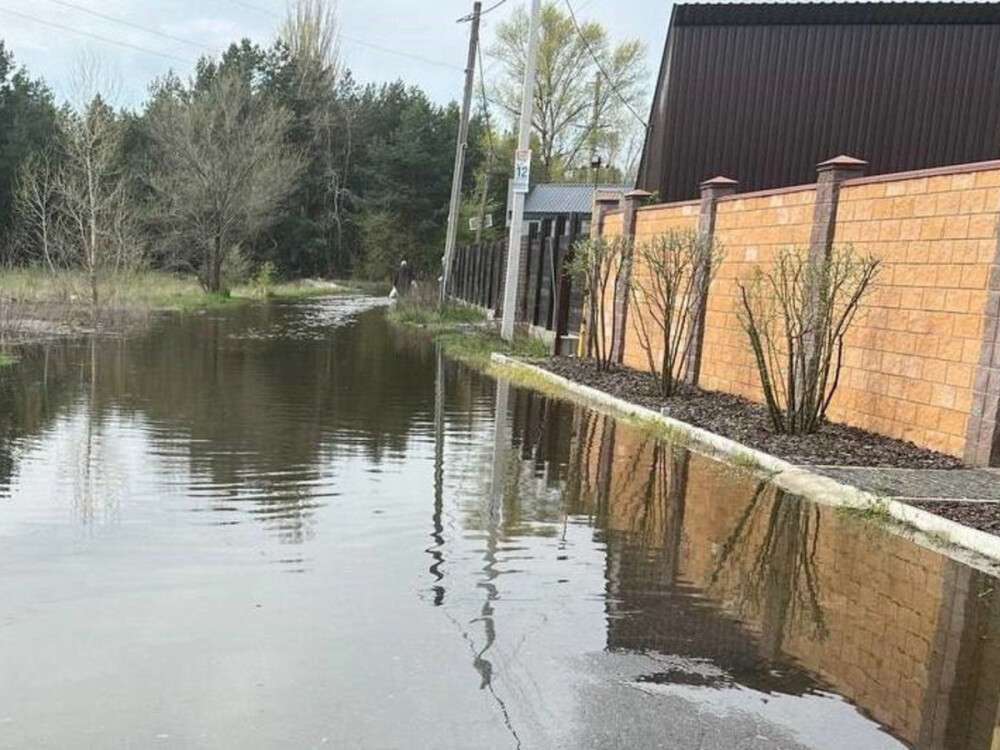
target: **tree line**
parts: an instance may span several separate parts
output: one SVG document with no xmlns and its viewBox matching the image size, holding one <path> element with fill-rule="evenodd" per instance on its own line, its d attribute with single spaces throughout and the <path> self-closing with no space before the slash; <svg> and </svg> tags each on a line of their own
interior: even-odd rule
<svg viewBox="0 0 1000 750">
<path fill-rule="evenodd" d="M 360 84 L 340 61 L 335 14 L 324 0 L 299 0 L 269 47 L 241 39 L 217 58 L 202 57 L 189 79 L 171 73 L 153 82 L 141 108 L 115 108 L 111 81 L 94 61 L 81 61 L 68 103 L 58 105 L 47 83 L 29 74 L 0 39 L 0 250 L 7 265 L 40 264 L 53 270 L 69 267 L 84 271 L 96 301 L 102 275 L 147 266 L 195 274 L 207 292 L 220 292 L 264 264 L 288 277 L 386 277 L 404 256 L 420 271 L 436 272 L 442 248 L 459 111 L 456 104 L 437 105 L 419 88 L 402 83 Z M 618 94 L 589 83 L 584 48 L 554 4 L 545 8 L 540 104 L 536 140 L 541 177 L 571 179 L 599 145 L 611 156 L 620 145 Z M 497 81 L 481 85 L 481 105 L 471 123 L 464 210 L 467 216 L 489 210 L 500 233 L 514 143 L 507 92 L 517 76 L 524 19 L 520 11 L 498 26 L 496 44 L 487 51 L 502 64 Z M 599 25 L 587 24 L 586 49 L 604 49 L 628 96 L 638 97 L 637 65 L 643 49 L 632 41 L 613 49 Z"/>
</svg>

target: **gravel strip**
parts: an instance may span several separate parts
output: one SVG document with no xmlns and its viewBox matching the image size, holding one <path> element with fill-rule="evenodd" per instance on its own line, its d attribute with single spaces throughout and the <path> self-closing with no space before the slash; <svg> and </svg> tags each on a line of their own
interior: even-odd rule
<svg viewBox="0 0 1000 750">
<path fill-rule="evenodd" d="M 963 466 L 959 459 L 918 447 L 914 444 L 878 435 L 844 425 L 826 424 L 815 435 L 793 436 L 772 433 L 764 406 L 731 395 L 691 388 L 669 399 L 663 399 L 658 393 L 656 380 L 648 374 L 622 367 L 600 372 L 593 361 L 575 358 L 554 358 L 533 363 L 565 378 L 597 389 L 739 442 L 796 464 L 807 465 L 883 467 L 922 469 L 954 469 Z"/>
<path fill-rule="evenodd" d="M 991 502 L 933 501 L 918 501 L 908 500 L 906 503 L 964 525 L 994 534 L 1000 535 L 1000 504 Z"/>
</svg>

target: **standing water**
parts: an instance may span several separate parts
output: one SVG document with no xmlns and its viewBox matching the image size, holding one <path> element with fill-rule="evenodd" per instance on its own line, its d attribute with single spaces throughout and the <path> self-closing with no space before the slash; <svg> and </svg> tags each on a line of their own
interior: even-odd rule
<svg viewBox="0 0 1000 750">
<path fill-rule="evenodd" d="M 393 330 L 371 299 L 343 298 L 298 304 L 276 304 L 160 321 L 140 339 L 53 343 L 26 352 L 0 379 L 0 748 L 948 748 L 991 748 L 1000 732 L 1000 596 L 996 579 L 858 520 L 787 495 L 756 479 L 584 408 L 523 392 L 443 360 L 430 344 Z"/>
</svg>

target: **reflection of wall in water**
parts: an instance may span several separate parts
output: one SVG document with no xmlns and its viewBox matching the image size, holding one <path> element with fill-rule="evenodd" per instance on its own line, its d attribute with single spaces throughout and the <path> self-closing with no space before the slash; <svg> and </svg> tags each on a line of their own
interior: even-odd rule
<svg viewBox="0 0 1000 750">
<path fill-rule="evenodd" d="M 989 748 L 998 719 L 1000 648 L 1000 596 L 994 580 L 903 539 L 838 514 L 834 509 L 798 501 L 703 457 L 665 447 L 633 427 L 580 410 L 576 418 L 574 451 L 567 494 L 567 505 L 596 516 L 608 541 L 609 647 L 708 657 L 729 671 L 753 670 L 771 659 L 792 668 L 799 665 L 853 701 L 902 738 L 920 747 Z M 785 689 L 808 688 L 809 681 L 794 680 Z"/>
</svg>

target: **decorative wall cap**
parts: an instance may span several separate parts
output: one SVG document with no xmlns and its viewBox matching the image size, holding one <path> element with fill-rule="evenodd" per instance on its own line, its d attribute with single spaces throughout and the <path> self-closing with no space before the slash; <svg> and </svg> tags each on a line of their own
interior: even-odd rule
<svg viewBox="0 0 1000 750">
<path fill-rule="evenodd" d="M 652 193 L 639 189 L 634 189 L 626 193 L 624 197 L 628 200 L 642 200 L 651 197 Z"/>
<path fill-rule="evenodd" d="M 736 187 L 739 183 L 738 181 L 721 175 L 699 183 L 701 189 L 716 187 L 720 188 L 729 187 Z"/>
<path fill-rule="evenodd" d="M 816 168 L 820 171 L 826 171 L 834 169 L 859 170 L 863 169 L 869 165 L 867 161 L 842 154 L 825 161 L 819 163 Z"/>
</svg>

